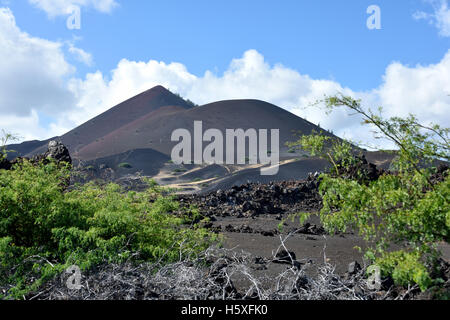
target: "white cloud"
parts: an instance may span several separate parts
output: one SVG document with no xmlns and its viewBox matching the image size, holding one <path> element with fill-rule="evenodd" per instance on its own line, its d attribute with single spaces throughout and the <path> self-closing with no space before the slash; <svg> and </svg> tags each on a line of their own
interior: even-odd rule
<svg viewBox="0 0 450 320">
<path fill-rule="evenodd" d="M 435 26 L 439 30 L 439 34 L 444 37 L 450 37 L 450 6 L 448 0 L 427 0 L 433 7 L 433 13 L 428 13 L 421 11 L 416 12 L 413 16 L 416 20 L 427 20 L 431 24 Z"/>
<path fill-rule="evenodd" d="M 50 124 L 47 128 L 43 127 L 40 122 L 39 116 L 36 110 L 32 110 L 28 116 L 19 116 L 12 114 L 3 114 L 0 118 L 0 128 L 5 130 L 7 132 L 12 133 L 16 135 L 20 138 L 20 141 L 42 140 L 59 135 L 67 130 L 67 128 L 62 127 L 55 123 Z"/>
<path fill-rule="evenodd" d="M 450 126 L 450 84 L 450 49 L 439 63 L 425 66 L 419 65 L 412 67 L 405 66 L 399 63 L 392 63 L 387 69 L 384 78 L 384 84 L 376 92 L 388 115 L 395 116 L 393 115 L 407 116 L 408 113 L 413 113 L 419 116 L 422 121 L 428 122 L 432 121 L 440 123 L 448 127 Z"/>
<path fill-rule="evenodd" d="M 68 51 L 79 61 L 83 63 L 88 66 L 92 66 L 93 64 L 93 58 L 91 54 L 87 52 L 82 49 L 76 47 L 71 43 L 69 43 L 68 46 L 69 46 Z"/>
<path fill-rule="evenodd" d="M 87 7 L 91 7 L 100 12 L 105 13 L 109 13 L 119 4 L 114 0 L 29 0 L 30 3 L 42 10 L 43 10 L 51 17 L 70 14 L 72 6 Z"/>
<path fill-rule="evenodd" d="M 61 43 L 48 41 L 44 39 L 33 37 L 22 31 L 17 27 L 13 14 L 9 9 L 0 8 L 0 109 L 1 115 L 30 116 L 32 110 L 38 110 L 49 114 L 63 111 L 73 105 L 74 97 L 65 84 L 66 80 L 75 70 L 65 59 Z"/>
</svg>

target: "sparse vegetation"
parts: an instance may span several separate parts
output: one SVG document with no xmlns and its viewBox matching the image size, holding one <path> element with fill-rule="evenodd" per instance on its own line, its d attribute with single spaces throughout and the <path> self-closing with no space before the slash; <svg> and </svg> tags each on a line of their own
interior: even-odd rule
<svg viewBox="0 0 450 320">
<path fill-rule="evenodd" d="M 196 107 L 199 105 L 195 103 L 188 99 L 183 98 L 179 93 L 173 93 L 173 94 L 182 99 L 190 106 L 192 107 Z"/>
<path fill-rule="evenodd" d="M 141 299 L 143 294 L 145 299 L 161 297 L 165 299 L 178 300 L 230 300 L 234 299 L 241 300 L 253 299 L 268 300 L 375 300 L 391 299 L 389 293 L 379 295 L 368 287 L 367 282 L 362 271 L 345 278 L 340 276 L 336 273 L 335 268 L 324 259 L 324 265 L 319 268 L 317 276 L 309 276 L 306 268 L 297 268 L 287 262 L 286 267 L 270 278 L 266 275 L 257 274 L 254 270 L 254 256 L 246 252 L 239 252 L 211 247 L 193 261 L 179 261 L 162 266 L 155 264 L 141 264 L 137 266 L 125 263 L 104 265 L 90 273 L 83 282 L 91 284 L 89 288 L 84 287 L 80 290 L 68 290 L 61 281 L 51 281 L 41 293 L 44 299 L 66 300 L 70 299 L 85 300 L 134 299 Z M 235 287 L 232 278 L 240 278 L 245 285 L 239 290 Z M 396 299 L 404 299 L 407 294 L 400 294 Z"/>
<path fill-rule="evenodd" d="M 111 184 L 101 187 L 90 184 L 76 187 L 68 191 L 65 184 L 70 174 L 70 166 L 52 161 L 35 165 L 25 160 L 10 170 L 0 170 L 0 289 L 0 298 L 19 298 L 36 289 L 62 272 L 69 266 L 76 265 L 85 270 L 106 262 L 113 263 L 150 261 L 169 262 L 180 259 L 180 255 L 187 256 L 204 251 L 216 237 L 195 224 L 192 219 L 196 219 L 196 214 L 187 208 L 184 216 L 166 214 L 180 209 L 178 203 L 153 181 L 147 181 L 148 189 L 143 192 L 124 192 L 119 185 Z"/>
<path fill-rule="evenodd" d="M 121 163 L 117 166 L 120 168 L 130 169 L 133 168 L 132 165 L 126 162 L 122 162 L 124 163 Z"/>
<path fill-rule="evenodd" d="M 2 134 L 0 138 L 0 163 L 3 159 L 7 158 L 7 154 L 11 152 L 14 152 L 14 150 L 8 150 L 7 147 L 8 143 L 13 142 L 18 140 L 19 138 L 18 136 L 7 132 L 3 130 L 2 129 Z"/>
<path fill-rule="evenodd" d="M 357 170 L 356 175 L 350 178 L 338 174 L 358 167 L 358 161 L 350 142 L 334 139 L 318 134 L 303 136 L 295 144 L 315 155 L 329 160 L 332 164 L 331 172 L 320 176 L 320 193 L 323 199 L 323 208 L 320 212 L 320 218 L 327 231 L 333 233 L 350 229 L 356 230 L 367 240 L 369 248 L 366 252 L 366 257 L 381 269 L 383 276 L 390 276 L 398 285 L 418 284 L 422 291 L 441 280 L 433 277 L 435 265 L 440 254 L 437 246 L 440 241 L 450 242 L 450 176 L 448 170 L 439 174 L 432 165 L 440 160 L 450 161 L 449 129 L 434 125 L 427 126 L 419 123 L 413 114 L 406 118 L 395 117 L 386 119 L 379 115 L 361 107 L 360 101 L 341 95 L 325 97 L 323 101 L 329 110 L 344 107 L 363 117 L 364 123 L 377 129 L 377 134 L 395 143 L 398 148 L 397 155 L 392 164 L 392 174 L 384 174 L 373 180 L 367 179 L 363 170 Z M 392 249 L 392 244 L 400 244 L 403 249 Z M 305 219 L 310 214 L 303 214 L 301 218 Z"/>
</svg>

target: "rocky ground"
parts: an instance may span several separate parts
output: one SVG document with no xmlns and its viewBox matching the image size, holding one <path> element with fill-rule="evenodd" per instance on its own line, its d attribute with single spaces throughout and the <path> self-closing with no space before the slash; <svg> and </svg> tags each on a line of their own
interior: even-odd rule
<svg viewBox="0 0 450 320">
<path fill-rule="evenodd" d="M 327 234 L 323 228 L 317 215 L 312 217 L 303 225 L 294 214 L 303 212 L 318 213 L 322 206 L 318 190 L 319 182 L 318 173 L 312 174 L 304 181 L 288 181 L 265 184 L 249 183 L 226 190 L 219 190 L 205 194 L 183 195 L 177 197 L 181 203 L 194 204 L 202 214 L 210 219 L 206 226 L 214 231 L 224 235 L 224 248 L 233 252 L 246 252 L 251 254 L 257 262 L 253 272 L 256 277 L 267 277 L 273 281 L 292 266 L 301 267 L 307 276 L 315 277 L 320 276 L 326 266 L 333 266 L 336 275 L 346 279 L 355 266 L 366 266 L 363 256 L 355 247 L 365 248 L 367 243 L 352 231 L 334 235 Z M 348 178 L 370 181 L 376 180 L 385 171 L 368 162 L 364 158 L 360 158 L 357 167 L 338 174 Z M 443 242 L 440 246 L 443 257 L 442 261 L 444 278 L 450 279 L 448 264 L 450 260 L 450 245 Z M 448 166 L 440 165 L 432 181 L 441 181 L 448 172 Z M 240 288 L 248 288 L 251 284 L 245 276 L 235 278 L 235 285 Z M 290 253 L 287 265 L 277 262 L 277 255 L 281 250 Z M 420 291 L 416 290 L 412 296 L 409 292 L 405 297 L 426 298 L 426 294 L 416 295 Z M 384 298 L 393 298 L 391 291 L 386 297 L 381 294 Z M 375 298 L 369 294 L 365 298 Z M 446 286 L 450 287 L 448 280 Z"/>
<path fill-rule="evenodd" d="M 186 203 L 195 205 L 203 215 L 210 217 L 225 217 L 250 218 L 265 215 L 270 215 L 279 220 L 283 215 L 300 211 L 315 211 L 319 210 L 321 206 L 320 199 L 318 192 L 317 172 L 315 175 L 310 175 L 306 181 L 287 181 L 267 184 L 249 183 L 239 186 L 235 186 L 228 190 L 219 190 L 206 194 L 184 195 L 177 197 L 181 203 Z"/>
<path fill-rule="evenodd" d="M 210 219 L 204 226 L 224 236 L 221 248 L 212 248 L 203 255 L 191 261 L 182 261 L 164 266 L 144 264 L 136 266 L 130 264 L 116 265 L 105 265 L 84 275 L 82 290 L 68 290 L 65 286 L 67 275 L 48 284 L 44 290 L 38 293 L 37 299 L 248 299 L 308 299 L 325 300 L 336 299 L 369 300 L 436 299 L 450 289 L 450 246 L 442 243 L 441 277 L 447 282 L 439 289 L 433 289 L 423 293 L 416 287 L 404 288 L 394 286 L 390 278 L 383 279 L 380 289 L 373 289 L 365 274 L 367 264 L 362 255 L 355 247 L 365 248 L 366 244 L 358 235 L 351 232 L 332 235 L 326 233 L 316 215 L 303 224 L 291 214 L 302 212 L 317 213 L 321 207 L 321 199 L 318 190 L 318 174 L 314 173 L 302 181 L 289 181 L 265 184 L 249 183 L 226 190 L 219 190 L 203 194 L 176 196 L 182 204 L 196 206 L 201 214 Z M 381 171 L 362 160 L 361 168 L 366 170 L 365 179 L 377 179 Z M 446 169 L 441 167 L 433 179 L 439 181 Z M 353 175 L 351 170 L 344 174 Z"/>
<path fill-rule="evenodd" d="M 210 219 L 204 226 L 223 236 L 222 247 L 209 249 L 205 254 L 190 261 L 182 261 L 166 266 L 145 264 L 134 266 L 130 264 L 101 266 L 82 275 L 82 289 L 70 291 L 67 287 L 67 273 L 50 282 L 41 291 L 31 294 L 27 299 L 427 299 L 437 296 L 435 292 L 422 293 L 415 287 L 407 289 L 393 287 L 390 279 L 384 279 L 380 290 L 372 290 L 364 274 L 366 264 L 361 253 L 355 247 L 364 248 L 366 244 L 358 235 L 350 232 L 330 236 L 323 229 L 317 216 L 313 216 L 302 225 L 292 214 L 303 212 L 317 213 L 321 207 L 321 198 L 318 191 L 319 181 L 318 173 L 311 173 L 306 180 L 275 182 L 266 184 L 248 183 L 225 190 L 218 190 L 207 193 L 176 196 L 182 205 L 197 207 L 201 215 Z M 441 265 L 442 278 L 447 281 L 441 290 L 450 290 L 450 245 L 442 243 L 440 247 L 443 254 Z M 41 161 L 49 156 L 59 160 L 69 160 L 70 156 L 63 145 L 51 142 L 47 153 L 31 161 Z M 363 178 L 367 180 L 377 179 L 383 171 L 361 158 L 359 172 L 364 172 Z M 441 166 L 432 181 L 440 181 L 448 168 Z M 350 170 L 339 174 L 354 178 L 355 170 Z M 12 166 L 5 162 L 0 166 Z M 128 184 L 133 187 L 133 180 Z"/>
</svg>

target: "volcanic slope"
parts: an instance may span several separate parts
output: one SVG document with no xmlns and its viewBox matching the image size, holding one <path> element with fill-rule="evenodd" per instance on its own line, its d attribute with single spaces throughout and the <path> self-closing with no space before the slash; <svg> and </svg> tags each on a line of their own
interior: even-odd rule
<svg viewBox="0 0 450 320">
<path fill-rule="evenodd" d="M 82 148 L 101 139 L 113 131 L 126 125 L 142 117 L 148 116 L 162 108 L 168 106 L 175 106 L 181 109 L 187 109 L 192 107 L 192 105 L 173 93 L 161 86 L 156 86 L 115 106 L 103 113 L 79 126 L 60 137 L 56 138 L 66 145 L 75 159 L 84 159 L 78 156 L 78 151 Z M 41 153 L 46 147 L 46 141 L 37 148 L 35 144 L 27 144 L 36 148 L 28 150 L 28 155 Z M 125 140 L 130 140 L 134 136 L 127 136 Z M 159 111 L 159 114 L 163 113 L 164 109 Z M 112 155 L 110 152 L 106 151 L 107 155 Z M 21 150 L 24 155 L 26 150 Z"/>
<path fill-rule="evenodd" d="M 56 139 L 67 146 L 75 163 L 83 163 L 86 167 L 93 168 L 92 177 L 111 176 L 115 179 L 140 173 L 154 177 L 156 181 L 162 184 L 193 191 L 201 189 L 209 189 L 215 185 L 228 186 L 248 180 L 258 182 L 262 179 L 257 165 L 194 165 L 190 164 L 180 165 L 172 164 L 170 160 L 172 148 L 179 142 L 171 142 L 172 131 L 180 128 L 187 129 L 194 140 L 194 121 L 202 121 L 203 132 L 213 127 L 225 134 L 226 129 L 268 129 L 269 154 L 271 129 L 279 129 L 279 140 L 281 165 L 279 175 L 264 179 L 280 180 L 305 178 L 307 174 L 324 168 L 326 163 L 307 157 L 304 152 L 290 150 L 284 143 L 298 139 L 296 134 L 310 134 L 313 130 L 322 131 L 319 127 L 275 105 L 259 100 L 231 100 L 215 102 L 201 106 L 195 106 L 161 86 L 157 86 L 123 102 Z M 19 146 L 20 153 L 29 156 L 40 153 L 46 148 L 47 141 L 25 143 Z M 109 171 L 105 173 L 103 168 L 111 168 L 114 174 Z M 246 154 L 249 158 L 248 145 L 247 140 Z M 224 154 L 229 151 L 224 145 Z M 203 148 L 209 143 L 203 142 Z"/>
<path fill-rule="evenodd" d="M 320 131 L 318 127 L 307 121 L 277 106 L 258 100 L 227 100 L 213 103 L 188 109 L 172 106 L 165 107 L 148 114 L 113 131 L 99 139 L 88 144 L 77 150 L 77 156 L 85 160 L 90 160 L 128 151 L 134 149 L 151 148 L 169 156 L 172 149 L 178 142 L 171 142 L 171 133 L 178 128 L 188 129 L 194 139 L 194 121 L 203 121 L 203 131 L 212 128 L 218 129 L 224 134 L 226 129 L 280 129 L 280 151 L 282 155 L 288 151 L 285 142 L 295 140 L 295 131 L 304 134 L 309 134 L 313 130 Z M 209 143 L 204 142 L 204 147 Z"/>
</svg>

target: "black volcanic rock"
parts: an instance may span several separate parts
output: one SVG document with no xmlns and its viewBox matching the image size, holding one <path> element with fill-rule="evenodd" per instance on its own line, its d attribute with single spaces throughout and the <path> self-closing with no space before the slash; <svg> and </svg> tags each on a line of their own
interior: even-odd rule
<svg viewBox="0 0 450 320">
<path fill-rule="evenodd" d="M 48 145 L 48 150 L 44 155 L 45 157 L 49 157 L 54 159 L 58 161 L 59 162 L 65 162 L 71 164 L 72 160 L 68 149 L 61 142 L 55 141 L 50 141 Z"/>
<path fill-rule="evenodd" d="M 5 158 L 4 158 L 0 160 L 0 170 L 2 169 L 6 170 L 10 170 L 10 169 L 12 165 L 10 161 Z"/>
<path fill-rule="evenodd" d="M 440 163 L 437 168 L 435 172 L 431 175 L 430 180 L 433 183 L 438 183 L 444 181 L 446 177 L 450 174 L 450 169 L 449 165 L 444 163 Z"/>
<path fill-rule="evenodd" d="M 320 210 L 322 206 L 322 199 L 319 193 L 320 176 L 317 172 L 314 174 L 310 173 L 306 180 L 299 180 L 275 182 L 271 182 L 267 184 L 259 183 L 248 183 L 241 185 L 236 185 L 226 190 L 221 189 L 203 194 L 183 195 L 177 196 L 184 203 L 194 204 L 204 216 L 216 216 L 220 217 L 235 216 L 239 218 L 246 217 L 255 217 L 261 215 L 270 215 L 279 216 L 285 214 Z M 363 181 L 373 181 L 386 172 L 367 162 L 364 158 L 360 158 L 361 161 L 355 166 L 340 172 L 340 176 L 344 178 L 355 179 L 362 177 Z M 315 225 L 310 224 L 306 224 L 299 230 L 299 233 L 310 235 L 320 235 L 325 233 L 324 229 Z"/>
<path fill-rule="evenodd" d="M 275 215 L 282 213 L 291 213 L 298 212 L 302 210 L 318 210 L 321 206 L 321 198 L 318 192 L 318 184 L 317 177 L 310 176 L 309 180 L 274 182 L 268 184 L 250 183 L 238 186 L 234 186 L 230 189 L 224 191 L 219 190 L 205 194 L 183 195 L 179 195 L 178 199 L 184 203 L 188 203 L 196 205 L 201 213 L 206 216 L 226 216 L 249 217 L 259 216 L 264 214 Z M 307 230 L 312 234 L 319 233 L 319 230 Z"/>
<path fill-rule="evenodd" d="M 286 263 L 290 264 L 294 262 L 296 260 L 296 256 L 294 252 L 290 251 L 287 251 L 283 249 L 284 250 L 280 250 L 275 256 L 275 259 L 271 262 L 276 263 Z"/>
<path fill-rule="evenodd" d="M 11 161 L 3 158 L 0 162 L 0 169 L 11 170 L 14 164 L 20 163 L 21 161 L 26 160 L 30 161 L 31 163 L 35 164 L 48 161 L 49 158 L 56 160 L 57 163 L 65 163 L 72 164 L 72 160 L 69 152 L 67 148 L 60 142 L 51 140 L 48 145 L 48 149 L 45 153 L 35 156 L 31 158 L 23 157 L 19 157 Z"/>
<path fill-rule="evenodd" d="M 70 164 L 72 164 L 72 160 L 69 151 L 65 145 L 64 145 L 59 141 L 58 141 L 53 140 L 48 143 L 48 146 L 47 151 L 42 154 L 41 154 L 34 156 L 30 159 L 29 160 L 33 163 L 37 163 L 43 161 L 47 161 L 45 160 L 51 158 L 57 161 L 58 163 L 63 162 Z"/>
<path fill-rule="evenodd" d="M 374 164 L 367 161 L 364 155 L 360 157 L 355 155 L 355 164 L 348 166 L 343 166 L 339 163 L 337 163 L 338 171 L 338 175 L 342 178 L 358 181 L 360 183 L 364 183 L 372 181 L 376 181 L 380 176 L 387 172 L 384 170 L 379 168 Z"/>
</svg>

